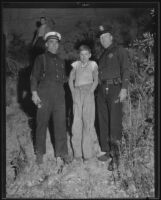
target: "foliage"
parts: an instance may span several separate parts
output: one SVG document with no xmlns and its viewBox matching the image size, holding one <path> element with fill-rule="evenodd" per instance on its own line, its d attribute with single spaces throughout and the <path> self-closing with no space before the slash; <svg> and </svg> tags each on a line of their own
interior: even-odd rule
<svg viewBox="0 0 161 200">
<path fill-rule="evenodd" d="M 69 60 L 74 60 L 78 58 L 77 48 L 83 43 L 87 44 L 92 50 L 92 59 L 96 60 L 96 62 L 99 58 L 103 50 L 100 44 L 98 36 L 98 25 L 94 23 L 95 22 L 91 20 L 88 20 L 84 21 L 78 21 L 75 26 L 74 30 L 66 36 L 62 44 L 63 48 L 61 52 L 64 58 L 68 59 Z M 112 25 L 114 32 L 114 36 L 117 42 L 118 43 L 126 45 L 130 43 L 136 36 L 136 25 L 133 19 L 129 16 L 121 16 L 120 18 L 110 19 L 103 23 L 102 25 Z"/>
<path fill-rule="evenodd" d="M 140 37 L 143 33 L 148 32 L 150 32 L 152 34 L 156 34 L 157 17 L 157 12 L 156 8 L 140 8 L 136 9 L 136 10 L 132 12 L 132 17 L 135 18 L 137 25 L 138 29 L 137 33 L 137 37 Z"/>
<path fill-rule="evenodd" d="M 154 63 L 153 48 L 154 40 L 153 35 L 149 33 L 145 33 L 142 38 L 133 42 L 128 50 L 131 63 L 130 72 L 130 79 L 128 95 L 128 99 L 124 106 L 124 116 L 123 125 L 124 127 L 122 143 L 120 149 L 121 158 L 120 175 L 121 184 L 124 189 L 126 189 L 130 196 L 131 197 L 154 197 Z"/>
<path fill-rule="evenodd" d="M 30 54 L 29 55 L 30 45 L 25 43 L 25 41 L 22 37 L 22 34 L 19 34 L 13 33 L 11 34 L 12 38 L 8 46 L 7 45 L 6 56 L 6 71 L 7 75 L 10 75 L 17 76 L 20 69 L 25 67 L 28 66 L 29 62 L 29 58 Z"/>
<path fill-rule="evenodd" d="M 130 93 L 131 95 L 132 101 L 137 98 L 137 99 L 142 98 L 145 100 L 146 98 L 148 99 L 154 96 L 154 56 L 153 49 L 154 41 L 153 34 L 148 33 L 144 33 L 142 39 L 136 39 L 130 46 L 129 50 L 129 54 L 131 66 L 130 71 L 131 71 L 130 82 L 131 89 Z"/>
</svg>

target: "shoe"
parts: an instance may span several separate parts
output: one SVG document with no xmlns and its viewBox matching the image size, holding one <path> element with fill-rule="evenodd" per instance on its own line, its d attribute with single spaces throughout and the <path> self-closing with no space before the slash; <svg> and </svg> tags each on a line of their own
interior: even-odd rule
<svg viewBox="0 0 161 200">
<path fill-rule="evenodd" d="M 43 155 L 41 154 L 37 154 L 36 157 L 36 163 L 39 165 L 43 163 Z"/>
<path fill-rule="evenodd" d="M 98 158 L 99 161 L 103 161 L 103 162 L 107 161 L 110 157 L 110 154 L 109 153 L 105 153 L 105 154 L 99 157 Z"/>
<path fill-rule="evenodd" d="M 64 162 L 64 164 L 68 164 L 72 162 L 72 157 L 68 155 L 66 155 L 62 157 L 62 159 Z"/>
<path fill-rule="evenodd" d="M 118 158 L 112 158 L 112 159 L 109 164 L 108 167 L 109 172 L 110 171 L 114 171 L 114 170 L 118 169 L 119 165 L 119 161 Z"/>
</svg>

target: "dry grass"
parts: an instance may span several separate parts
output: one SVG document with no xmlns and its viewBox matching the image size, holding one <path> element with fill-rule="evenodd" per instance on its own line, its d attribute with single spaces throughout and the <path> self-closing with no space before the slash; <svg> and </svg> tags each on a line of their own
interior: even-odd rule
<svg viewBox="0 0 161 200">
<path fill-rule="evenodd" d="M 128 192 L 129 196 L 134 198 L 139 197 L 154 197 L 154 138 L 153 123 L 147 123 L 144 113 L 145 102 L 140 100 L 139 99 L 138 107 L 132 108 L 130 97 L 126 103 L 127 107 L 125 111 L 126 113 L 124 117 L 124 130 L 123 134 L 122 143 L 120 147 L 121 161 L 119 172 L 119 178 L 121 182 L 122 187 Z M 151 106 L 153 107 L 153 103 Z"/>
<path fill-rule="evenodd" d="M 40 197 L 47 198 L 115 198 L 119 197 L 124 198 L 130 197 L 134 198 L 139 197 L 154 197 L 154 156 L 153 125 L 152 121 L 147 121 L 147 114 L 145 114 L 147 100 L 143 99 L 139 99 L 138 104 L 133 105 L 129 94 L 128 99 L 124 104 L 124 112 L 123 125 L 124 129 L 123 134 L 122 143 L 120 147 L 121 161 L 119 171 L 109 172 L 107 169 L 108 163 L 102 164 L 95 159 L 87 163 L 79 162 L 78 163 L 74 162 L 68 166 L 64 166 L 62 173 L 58 173 L 59 166 L 56 162 L 53 149 L 50 142 L 49 133 L 47 137 L 47 153 L 44 159 L 45 161 L 42 169 L 38 169 L 35 163 L 35 157 L 33 149 L 31 134 L 31 130 L 28 123 L 29 118 L 14 101 L 10 101 L 10 105 L 7 108 L 6 117 L 7 121 L 6 126 L 7 152 L 7 160 L 6 164 L 7 170 L 7 197 L 12 197 L 19 198 L 23 197 L 30 198 Z M 153 117 L 153 103 L 150 103 L 151 107 L 148 108 L 149 112 L 148 118 Z M 16 81 L 12 82 L 10 78 L 10 84 L 14 89 L 14 83 L 16 86 Z M 15 96 L 15 93 L 10 93 L 11 96 Z"/>
</svg>

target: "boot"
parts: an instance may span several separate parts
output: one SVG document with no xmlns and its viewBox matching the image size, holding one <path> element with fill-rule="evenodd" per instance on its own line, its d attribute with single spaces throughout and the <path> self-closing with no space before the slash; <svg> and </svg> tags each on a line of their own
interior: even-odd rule
<svg viewBox="0 0 161 200">
<path fill-rule="evenodd" d="M 104 162 L 108 160 L 109 158 L 110 160 L 110 154 L 111 153 L 107 152 L 105 154 L 99 157 L 98 156 L 98 160 Z"/>
<path fill-rule="evenodd" d="M 112 158 L 112 159 L 109 164 L 108 167 L 109 172 L 110 171 L 114 171 L 114 170 L 118 169 L 119 165 L 119 161 L 118 158 Z"/>
<path fill-rule="evenodd" d="M 110 162 L 108 168 L 109 171 L 115 171 L 113 170 L 118 169 L 119 165 L 119 151 L 116 145 L 112 150 L 111 153 L 112 160 Z"/>
<path fill-rule="evenodd" d="M 66 156 L 62 156 L 62 160 L 64 161 L 64 164 L 68 164 L 72 162 L 72 156 L 68 155 L 64 155 Z"/>
</svg>

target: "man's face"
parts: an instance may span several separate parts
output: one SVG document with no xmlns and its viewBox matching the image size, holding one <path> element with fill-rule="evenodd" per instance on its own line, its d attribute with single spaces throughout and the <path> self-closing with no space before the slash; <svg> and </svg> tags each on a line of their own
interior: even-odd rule
<svg viewBox="0 0 161 200">
<path fill-rule="evenodd" d="M 101 35 L 100 38 L 101 45 L 105 48 L 108 48 L 112 43 L 113 38 L 111 34 L 109 33 L 105 33 Z"/>
<path fill-rule="evenodd" d="M 45 18 L 41 18 L 40 21 L 42 25 L 46 23 L 46 19 Z"/>
<path fill-rule="evenodd" d="M 48 50 L 49 51 L 54 54 L 56 54 L 59 46 L 59 43 L 57 39 L 50 39 L 46 42 L 46 46 Z"/>
<path fill-rule="evenodd" d="M 85 63 L 88 62 L 89 58 L 91 57 L 91 53 L 87 50 L 84 50 L 80 51 L 80 58 L 81 62 Z"/>
</svg>

